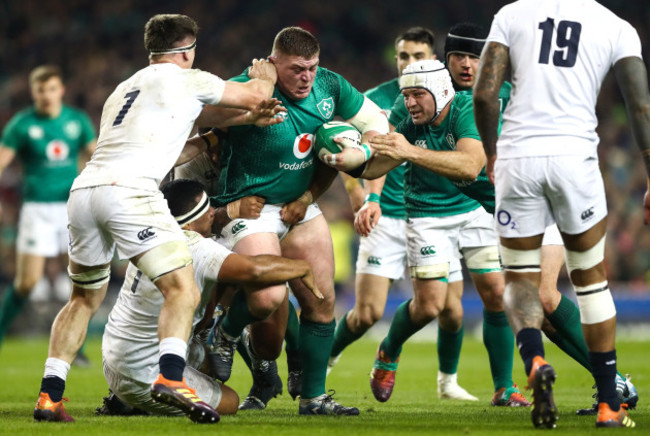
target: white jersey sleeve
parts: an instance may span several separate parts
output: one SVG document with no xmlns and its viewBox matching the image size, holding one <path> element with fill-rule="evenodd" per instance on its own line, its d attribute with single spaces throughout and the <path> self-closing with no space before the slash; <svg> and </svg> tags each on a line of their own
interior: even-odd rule
<svg viewBox="0 0 650 436">
<path fill-rule="evenodd" d="M 510 101 L 503 115 L 504 122 L 498 142 L 498 154 L 500 158 L 574 154 L 595 156 L 598 142 L 595 106 L 600 87 L 608 71 L 620 59 L 631 56 L 642 57 L 639 37 L 632 26 L 593 0 L 520 0 L 503 8 L 495 15 L 487 41 L 507 45 L 510 55 L 513 88 Z"/>
<path fill-rule="evenodd" d="M 151 64 L 120 84 L 107 100 L 103 108 L 97 147 L 92 159 L 75 182 L 73 189 L 104 184 L 116 184 L 142 188 L 142 179 L 151 180 L 157 186 L 174 164 L 181 152 L 196 120 L 205 104 L 219 104 L 225 88 L 225 81 L 214 75 L 197 69 L 184 69 L 172 63 Z"/>
<path fill-rule="evenodd" d="M 102 342 L 102 352 L 104 361 L 115 371 L 130 378 L 146 383 L 151 383 L 157 378 L 159 355 L 158 320 L 164 297 L 157 287 L 140 271 L 133 264 L 129 264 L 123 285 L 114 306 L 109 315 Z M 195 279 L 201 291 L 201 301 L 195 313 L 193 322 L 195 326 L 202 318 L 217 282 L 218 275 L 224 260 L 233 253 L 211 239 L 205 238 L 194 232 L 186 232 L 188 243 L 194 264 Z"/>
</svg>

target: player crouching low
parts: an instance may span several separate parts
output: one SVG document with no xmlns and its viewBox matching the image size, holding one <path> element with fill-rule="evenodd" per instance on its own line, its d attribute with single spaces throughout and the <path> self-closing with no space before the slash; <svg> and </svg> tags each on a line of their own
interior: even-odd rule
<svg viewBox="0 0 650 436">
<path fill-rule="evenodd" d="M 129 406 L 154 415 L 177 415 L 201 413 L 202 407 L 210 406 L 222 414 L 236 414 L 239 401 L 237 392 L 195 369 L 201 365 L 204 354 L 201 344 L 194 340 L 188 354 L 192 356 L 196 350 L 201 358 L 195 359 L 188 357 L 188 363 L 183 372 L 183 377 L 187 384 L 196 387 L 185 392 L 176 391 L 167 404 L 161 404 L 152 398 L 151 387 L 159 371 L 158 365 L 159 341 L 157 333 L 158 315 L 164 299 L 157 287 L 140 271 L 133 264 L 129 264 L 124 283 L 106 326 L 102 346 L 105 376 L 110 389 L 116 397 Z M 276 285 L 298 277 L 318 298 L 320 294 L 315 286 L 312 272 L 307 262 L 268 255 L 258 256 L 246 256 L 233 253 L 209 237 L 215 215 L 201 184 L 195 181 L 179 179 L 167 184 L 162 189 L 172 214 L 185 232 L 194 265 L 195 279 L 201 290 L 201 300 L 194 316 L 193 325 L 197 325 L 203 318 L 208 304 L 213 297 L 217 282 L 226 282 L 239 284 Z M 196 402 L 196 410 L 188 410 L 187 402 L 181 396 Z"/>
</svg>

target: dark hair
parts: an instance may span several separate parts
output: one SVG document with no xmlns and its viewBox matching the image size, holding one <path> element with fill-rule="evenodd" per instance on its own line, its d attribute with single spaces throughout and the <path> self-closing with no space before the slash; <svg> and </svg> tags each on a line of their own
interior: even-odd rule
<svg viewBox="0 0 650 436">
<path fill-rule="evenodd" d="M 444 51 L 445 61 L 450 53 L 455 52 L 467 53 L 480 57 L 487 35 L 483 27 L 477 24 L 468 22 L 464 22 L 455 25 L 451 27 L 445 40 Z"/>
<path fill-rule="evenodd" d="M 155 51 L 163 51 L 171 49 L 177 43 L 189 36 L 195 38 L 198 33 L 198 25 L 193 19 L 187 16 L 178 14 L 158 14 L 149 19 L 145 26 L 144 37 L 144 48 L 150 52 Z"/>
<path fill-rule="evenodd" d="M 430 46 L 433 50 L 435 41 L 434 34 L 431 30 L 420 26 L 412 27 L 403 32 L 396 37 L 395 42 L 395 47 L 401 40 L 410 41 L 424 43 Z"/>
<path fill-rule="evenodd" d="M 204 187 L 200 182 L 188 179 L 177 179 L 163 185 L 161 189 L 164 197 L 167 201 L 171 214 L 175 217 L 177 217 L 185 214 L 192 210 L 197 204 L 196 198 L 204 193 Z"/>
<path fill-rule="evenodd" d="M 286 27 L 279 32 L 276 36 L 273 43 L 273 52 L 279 52 L 286 55 L 298 56 L 309 59 L 319 54 L 320 48 L 318 41 L 310 32 L 299 27 Z"/>
<path fill-rule="evenodd" d="M 62 81 L 62 73 L 60 67 L 51 64 L 49 65 L 43 65 L 39 66 L 32 70 L 29 76 L 29 84 L 33 85 L 37 83 L 42 83 L 47 81 L 53 77 L 59 77 Z"/>
</svg>

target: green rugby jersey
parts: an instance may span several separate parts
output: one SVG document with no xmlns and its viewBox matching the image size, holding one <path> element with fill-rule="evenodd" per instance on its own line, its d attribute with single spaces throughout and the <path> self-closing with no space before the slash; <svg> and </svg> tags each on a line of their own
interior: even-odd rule
<svg viewBox="0 0 650 436">
<path fill-rule="evenodd" d="M 96 138 L 94 127 L 88 117 L 82 112 L 64 105 L 59 116 L 55 119 L 37 114 L 34 107 L 27 108 L 16 114 L 9 122 L 3 132 L 1 141 L 3 145 L 14 150 L 23 165 L 23 193 L 25 201 L 38 202 L 63 202 L 67 201 L 72 183 L 78 173 L 78 153 L 90 142 Z"/>
<path fill-rule="evenodd" d="M 215 199 L 217 204 L 224 204 L 249 195 L 261 196 L 270 204 L 284 204 L 295 200 L 303 194 L 311 183 L 317 158 L 313 150 L 313 134 L 322 124 L 339 116 L 347 120 L 356 115 L 363 103 L 364 96 L 341 76 L 319 66 L 312 90 L 307 98 L 300 100 L 293 100 L 282 94 L 276 87 L 272 96 L 282 101 L 288 112 L 280 114 L 286 118 L 283 123 L 266 127 L 257 127 L 253 125 L 230 127 L 225 139 L 221 159 L 221 172 L 217 192 Z M 247 71 L 230 80 L 244 82 L 249 80 Z"/>
<path fill-rule="evenodd" d="M 380 200 L 380 205 L 383 216 L 387 216 L 393 218 L 406 219 L 406 213 L 404 205 L 404 179 L 405 165 L 401 165 L 387 173 Z M 383 83 L 363 93 L 374 102 L 389 115 L 396 97 L 400 94 L 398 78 Z"/>
<path fill-rule="evenodd" d="M 494 187 L 490 182 L 486 174 L 484 167 L 475 181 L 459 181 L 455 180 L 451 181 L 460 191 L 469 197 L 478 201 L 484 208 L 488 212 L 493 214 L 495 210 L 495 198 Z M 396 99 L 393 106 L 390 117 L 390 123 L 398 121 L 402 117 L 409 115 L 404 103 L 404 99 L 400 95 Z M 510 99 L 512 85 L 508 82 L 504 82 L 499 94 L 500 108 L 502 114 Z M 462 91 L 458 91 L 453 103 L 471 104 L 472 88 Z M 443 141 L 441 150 L 456 150 L 455 143 L 451 144 L 447 141 Z M 501 128 L 501 118 L 498 127 L 499 133 Z"/>
<path fill-rule="evenodd" d="M 451 180 L 412 163 L 408 163 L 406 167 L 405 180 L 405 197 L 407 214 L 410 218 L 417 217 L 446 216 L 455 215 L 469 212 L 482 206 L 479 202 L 465 195 L 453 184 Z M 450 110 L 440 126 L 433 127 L 429 124 L 415 126 L 410 116 L 397 126 L 396 131 L 404 135 L 407 140 L 413 145 L 437 151 L 451 149 L 460 138 L 468 137 L 480 140 L 474 120 L 471 96 L 457 95 L 451 103 Z"/>
</svg>

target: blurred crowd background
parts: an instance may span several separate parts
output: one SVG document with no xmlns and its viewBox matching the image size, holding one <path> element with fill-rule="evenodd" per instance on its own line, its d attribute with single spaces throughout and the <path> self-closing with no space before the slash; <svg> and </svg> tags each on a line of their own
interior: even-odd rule
<svg viewBox="0 0 650 436">
<path fill-rule="evenodd" d="M 66 103 L 85 110 L 98 128 L 103 102 L 118 83 L 146 65 L 148 61 L 143 45 L 143 27 L 149 17 L 157 13 L 184 13 L 196 19 L 200 27 L 195 66 L 226 78 L 240 73 L 252 60 L 269 55 L 274 35 L 284 26 L 297 25 L 314 32 L 321 44 L 321 65 L 342 74 L 361 92 L 396 76 L 393 40 L 399 32 L 415 25 L 429 27 L 436 33 L 436 52 L 442 57 L 445 34 L 451 25 L 464 21 L 473 21 L 489 28 L 493 15 L 509 1 L 479 0 L 394 2 L 372 1 L 247 1 L 229 0 L 180 2 L 167 0 L 112 0 L 108 2 L 85 0 L 7 0 L 0 3 L 0 129 L 19 110 L 30 104 L 27 76 L 36 65 L 53 62 L 63 68 L 67 88 Z M 603 85 L 598 106 L 601 165 L 608 192 L 609 220 L 607 263 L 614 293 L 648 295 L 650 279 L 650 229 L 644 228 L 641 205 L 646 186 L 645 172 L 627 122 L 624 105 L 614 79 L 611 75 Z M 354 296 L 353 281 L 357 239 L 351 225 L 353 217 L 344 188 L 338 181 L 320 202 L 332 228 L 337 259 L 337 282 L 342 304 L 348 304 Z M 21 201 L 21 170 L 16 161 L 0 178 L 0 199 L 4 210 L 0 235 L 0 293 L 14 277 L 14 245 L 18 212 Z M 644 45 L 644 59 L 650 60 L 650 2 L 603 0 L 601 2 L 635 27 Z M 47 277 L 32 296 L 39 303 L 65 301 L 67 281 L 59 264 L 50 261 Z M 118 287 L 124 263 L 115 262 L 113 284 Z M 398 284 L 398 293 L 410 293 L 410 285 L 405 281 Z M 32 310 L 45 310 L 46 305 L 38 304 Z M 570 288 L 563 276 L 562 290 Z M 471 282 L 466 280 L 468 292 L 471 297 Z M 24 317 L 33 321 L 33 313 Z"/>
</svg>

